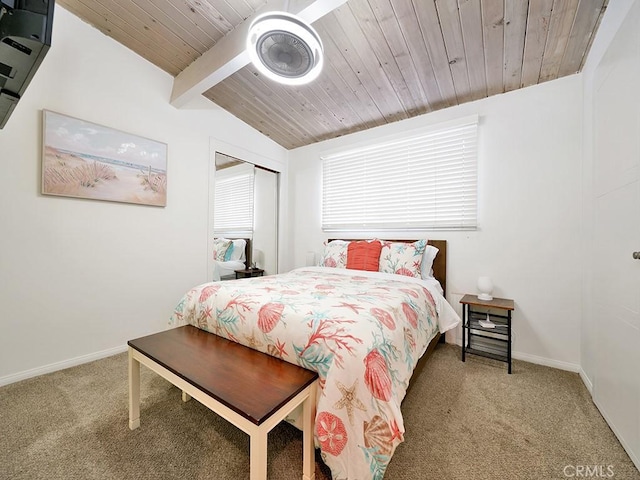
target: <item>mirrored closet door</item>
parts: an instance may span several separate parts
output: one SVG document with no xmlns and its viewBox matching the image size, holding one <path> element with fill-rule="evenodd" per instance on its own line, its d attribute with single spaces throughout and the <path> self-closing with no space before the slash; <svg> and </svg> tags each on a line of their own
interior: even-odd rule
<svg viewBox="0 0 640 480">
<path fill-rule="evenodd" d="M 213 185 L 213 237 L 236 238 L 247 238 L 251 240 L 249 256 L 251 265 L 264 270 L 264 275 L 277 274 L 278 230 L 278 173 L 216 151 L 215 156 L 215 173 Z"/>
</svg>

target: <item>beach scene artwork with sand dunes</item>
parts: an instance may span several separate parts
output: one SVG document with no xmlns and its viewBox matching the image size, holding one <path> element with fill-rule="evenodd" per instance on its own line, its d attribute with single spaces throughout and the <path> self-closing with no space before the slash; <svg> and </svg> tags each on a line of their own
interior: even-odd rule
<svg viewBox="0 0 640 480">
<path fill-rule="evenodd" d="M 46 194 L 157 206 L 166 206 L 167 176 L 167 145 L 159 142 L 57 113 L 45 110 L 43 114 L 44 118 L 44 130 L 42 180 L 42 193 Z"/>
</svg>

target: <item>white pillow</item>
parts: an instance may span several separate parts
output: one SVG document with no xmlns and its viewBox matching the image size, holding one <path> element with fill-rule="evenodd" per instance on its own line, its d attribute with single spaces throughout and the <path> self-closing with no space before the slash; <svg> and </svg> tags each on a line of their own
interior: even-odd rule
<svg viewBox="0 0 640 480">
<path fill-rule="evenodd" d="M 233 249 L 229 260 L 234 261 L 246 261 L 246 256 L 245 252 L 246 248 L 246 240 L 242 239 L 232 239 L 233 245 Z"/>
<path fill-rule="evenodd" d="M 428 278 L 433 277 L 433 271 L 432 266 L 435 259 L 439 251 L 439 249 L 431 245 L 427 245 L 424 252 L 421 265 L 421 277 L 424 279 Z"/>
</svg>

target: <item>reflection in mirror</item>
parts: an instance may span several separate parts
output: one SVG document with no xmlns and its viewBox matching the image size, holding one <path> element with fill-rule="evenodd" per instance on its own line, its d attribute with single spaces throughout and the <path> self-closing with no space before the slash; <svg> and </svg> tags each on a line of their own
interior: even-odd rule
<svg viewBox="0 0 640 480">
<path fill-rule="evenodd" d="M 213 234 L 215 238 L 238 239 L 250 239 L 246 258 L 238 256 L 239 252 L 227 254 L 225 259 L 214 262 L 214 280 L 236 278 L 235 271 L 246 268 L 253 267 L 264 270 L 264 275 L 277 274 L 278 188 L 278 177 L 277 173 L 216 151 L 215 157 L 214 204 Z"/>
</svg>

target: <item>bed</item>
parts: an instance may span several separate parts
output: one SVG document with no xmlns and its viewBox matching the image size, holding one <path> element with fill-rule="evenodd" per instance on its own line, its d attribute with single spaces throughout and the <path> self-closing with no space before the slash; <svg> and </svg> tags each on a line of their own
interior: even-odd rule
<svg viewBox="0 0 640 480">
<path fill-rule="evenodd" d="M 213 244 L 213 281 L 230 280 L 236 278 L 235 273 L 236 270 L 241 270 L 250 268 L 251 264 L 251 239 L 245 238 L 235 239 L 215 238 Z"/>
<path fill-rule="evenodd" d="M 461 320 L 443 296 L 446 280 L 446 241 L 430 241 L 440 250 L 424 279 L 387 272 L 346 269 L 327 261 L 326 246 L 323 266 L 299 268 L 284 274 L 199 285 L 185 294 L 177 306 L 170 320 L 170 326 L 192 325 L 220 336 L 318 372 L 320 386 L 316 405 L 315 442 L 334 479 L 381 479 L 396 447 L 403 441 L 404 425 L 400 407 L 418 363 L 424 363 L 425 352 L 433 350 L 441 334 L 457 326 Z M 418 242 L 393 241 L 394 245 L 414 245 Z M 392 267 L 400 272 L 404 267 L 396 262 Z M 295 424 L 297 419 L 293 416 L 287 420 Z"/>
</svg>

